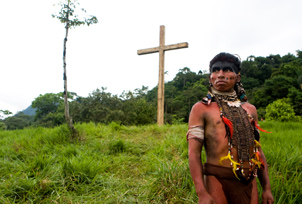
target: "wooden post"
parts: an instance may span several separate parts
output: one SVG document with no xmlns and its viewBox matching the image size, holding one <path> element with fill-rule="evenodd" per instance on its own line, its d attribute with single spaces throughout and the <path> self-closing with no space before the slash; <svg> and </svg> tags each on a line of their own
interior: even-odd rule
<svg viewBox="0 0 302 204">
<path fill-rule="evenodd" d="M 158 92 L 158 99 L 157 118 L 157 124 L 160 126 L 164 124 L 164 55 L 165 51 L 171 50 L 184 48 L 188 48 L 188 42 L 169 45 L 165 46 L 165 26 L 161 25 L 163 26 L 160 26 L 160 40 L 159 47 L 150 48 L 146 49 L 138 50 L 137 53 L 139 55 L 148 54 L 152 53 L 159 52 L 159 71 Z"/>
</svg>

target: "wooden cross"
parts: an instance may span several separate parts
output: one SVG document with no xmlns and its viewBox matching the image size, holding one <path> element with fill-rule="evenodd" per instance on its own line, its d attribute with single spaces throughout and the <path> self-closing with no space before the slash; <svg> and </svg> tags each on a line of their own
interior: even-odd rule
<svg viewBox="0 0 302 204">
<path fill-rule="evenodd" d="M 188 48 L 188 42 L 169 45 L 165 45 L 165 26 L 161 25 L 163 26 L 160 26 L 160 43 L 159 47 L 157 47 L 145 49 L 138 50 L 137 53 L 139 55 L 148 54 L 152 53 L 159 52 L 159 71 L 158 92 L 158 98 L 157 117 L 157 124 L 160 126 L 164 124 L 164 55 L 165 51 L 179 49 L 184 48 Z"/>
</svg>

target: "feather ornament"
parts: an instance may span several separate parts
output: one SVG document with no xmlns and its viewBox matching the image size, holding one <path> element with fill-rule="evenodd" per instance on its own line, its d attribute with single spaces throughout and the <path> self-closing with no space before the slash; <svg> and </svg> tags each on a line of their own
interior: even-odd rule
<svg viewBox="0 0 302 204">
<path fill-rule="evenodd" d="M 230 151 L 227 156 L 221 157 L 219 161 L 221 165 L 222 163 L 222 161 L 227 159 L 232 163 L 233 169 L 232 169 L 234 174 L 239 181 L 241 179 L 237 176 L 236 169 L 237 171 L 237 166 L 240 166 L 240 164 L 232 159 L 231 156 Z"/>
<path fill-rule="evenodd" d="M 232 122 L 227 118 L 222 115 L 221 116 L 221 117 L 223 121 L 228 128 L 230 134 L 230 138 L 232 138 L 233 134 L 234 131 Z"/>
<path fill-rule="evenodd" d="M 259 130 L 266 133 L 271 133 L 273 132 L 269 132 L 261 128 L 259 124 L 257 123 L 255 123 L 255 127 Z"/>
<path fill-rule="evenodd" d="M 256 140 L 254 140 L 255 146 L 256 147 L 260 147 L 262 145 Z"/>
<path fill-rule="evenodd" d="M 258 165 L 259 169 L 261 166 L 264 170 L 264 162 L 261 156 L 259 151 L 257 151 L 255 155 L 255 159 L 252 159 L 253 162 L 257 165 Z"/>
</svg>

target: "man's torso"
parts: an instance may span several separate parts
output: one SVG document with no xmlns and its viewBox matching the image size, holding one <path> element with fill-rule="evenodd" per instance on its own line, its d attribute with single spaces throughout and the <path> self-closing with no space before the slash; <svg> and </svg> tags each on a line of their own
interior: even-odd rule
<svg viewBox="0 0 302 204">
<path fill-rule="evenodd" d="M 209 105 L 202 104 L 200 108 L 204 109 L 202 112 L 201 118 L 204 122 L 205 136 L 204 142 L 204 146 L 206 151 L 207 159 L 207 163 L 209 163 L 217 165 L 221 165 L 219 161 L 221 157 L 227 156 L 228 152 L 228 137 L 226 137 L 226 133 L 225 124 L 220 116 L 220 110 L 217 103 L 213 102 Z M 256 115 L 254 106 L 248 103 L 243 103 L 242 107 L 247 113 L 247 114 L 255 117 Z M 238 161 L 237 149 L 233 146 L 233 156 L 235 161 Z M 230 167 L 230 160 L 223 160 L 221 166 Z M 248 161 L 243 164 L 245 168 L 249 166 Z M 252 153 L 253 149 L 250 146 L 250 152 Z"/>
</svg>

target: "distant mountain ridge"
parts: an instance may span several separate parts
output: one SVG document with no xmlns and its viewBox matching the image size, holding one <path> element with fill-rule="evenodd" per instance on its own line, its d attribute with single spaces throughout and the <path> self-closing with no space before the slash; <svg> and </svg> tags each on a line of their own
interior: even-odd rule
<svg viewBox="0 0 302 204">
<path fill-rule="evenodd" d="M 22 112 L 26 115 L 31 115 L 29 116 L 33 115 L 36 115 L 36 108 L 32 108 L 31 105 L 29 107 L 22 111 L 20 112 Z"/>
</svg>

